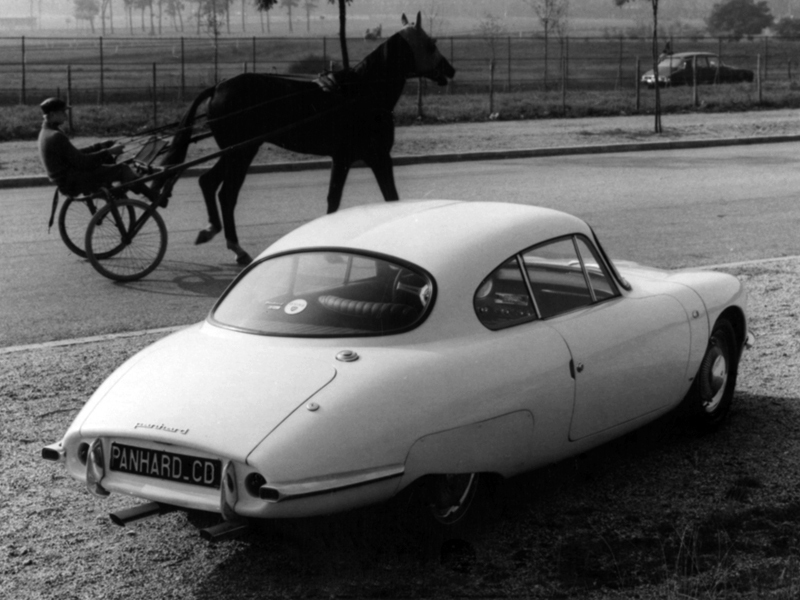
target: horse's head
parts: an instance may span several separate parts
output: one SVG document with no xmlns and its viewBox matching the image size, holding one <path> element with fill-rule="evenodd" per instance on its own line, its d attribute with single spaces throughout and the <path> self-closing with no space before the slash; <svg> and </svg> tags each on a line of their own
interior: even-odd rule
<svg viewBox="0 0 800 600">
<path fill-rule="evenodd" d="M 421 13 L 417 13 L 416 23 L 410 23 L 404 14 L 402 18 L 403 28 L 397 34 L 407 42 L 413 54 L 414 60 L 414 66 L 410 75 L 428 78 L 443 86 L 447 84 L 447 80 L 454 78 L 455 70 L 446 58 L 437 49 L 435 40 L 428 35 L 421 27 Z"/>
</svg>

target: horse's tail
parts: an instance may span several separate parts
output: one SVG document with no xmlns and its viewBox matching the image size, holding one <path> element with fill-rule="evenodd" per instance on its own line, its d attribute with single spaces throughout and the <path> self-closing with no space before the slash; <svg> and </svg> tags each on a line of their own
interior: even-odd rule
<svg viewBox="0 0 800 600">
<path fill-rule="evenodd" d="M 195 117 L 198 108 L 201 103 L 215 94 L 216 86 L 211 86 L 200 93 L 195 99 L 190 107 L 184 115 L 179 123 L 177 132 L 173 138 L 165 155 L 161 162 L 161 166 L 165 167 L 177 165 L 183 163 L 186 158 L 189 146 L 191 142 Z"/>
<path fill-rule="evenodd" d="M 195 99 L 190 107 L 184 115 L 178 125 L 178 129 L 169 145 L 164 157 L 161 161 L 160 166 L 165 168 L 175 166 L 185 162 L 189 146 L 192 139 L 193 127 L 197 110 L 202 102 L 213 95 L 215 91 L 215 86 L 211 86 L 200 93 Z M 158 193 L 163 187 L 168 196 L 172 187 L 180 174 L 181 170 L 177 170 L 160 177 L 155 178 L 152 184 L 152 189 Z"/>
</svg>

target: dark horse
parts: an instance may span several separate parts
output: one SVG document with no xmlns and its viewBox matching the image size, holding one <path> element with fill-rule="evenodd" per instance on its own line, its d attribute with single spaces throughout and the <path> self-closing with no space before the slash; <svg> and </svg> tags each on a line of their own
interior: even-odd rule
<svg viewBox="0 0 800 600">
<path fill-rule="evenodd" d="M 434 41 L 422 30 L 419 13 L 415 24 L 410 24 L 403 14 L 403 29 L 390 37 L 352 70 L 341 71 L 314 81 L 265 74 L 245 73 L 225 81 L 200 93 L 184 116 L 162 164 L 168 166 L 184 163 L 197 110 L 203 100 L 210 99 L 207 109 L 208 124 L 220 150 L 226 150 L 212 168 L 199 177 L 199 182 L 206 204 L 211 226 L 199 233 L 196 243 L 206 243 L 224 227 L 227 247 L 235 252 L 238 264 L 248 264 L 252 258 L 239 246 L 234 219 L 234 209 L 248 169 L 262 143 L 268 142 L 296 152 L 333 157 L 328 196 L 328 213 L 335 212 L 339 207 L 346 179 L 353 162 L 361 160 L 372 169 L 385 200 L 398 200 L 390 154 L 394 141 L 393 110 L 409 77 L 427 77 L 444 86 L 456 71 L 437 49 Z M 216 202 L 217 191 L 222 215 L 221 222 Z"/>
</svg>

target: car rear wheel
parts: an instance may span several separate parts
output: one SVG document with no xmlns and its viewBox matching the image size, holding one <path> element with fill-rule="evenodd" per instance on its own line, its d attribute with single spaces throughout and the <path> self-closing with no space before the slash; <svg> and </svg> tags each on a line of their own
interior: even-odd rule
<svg viewBox="0 0 800 600">
<path fill-rule="evenodd" d="M 690 405 L 695 416 L 695 420 L 700 427 L 708 430 L 717 428 L 725 419 L 730 411 L 736 380 L 739 356 L 734 329 L 728 320 L 720 318 L 712 330 L 707 349 L 689 394 Z"/>
<path fill-rule="evenodd" d="M 480 485 L 480 475 L 476 473 L 466 474 L 432 475 L 426 483 L 430 514 L 436 522 L 447 526 L 456 524 L 467 515 L 475 502 Z"/>
</svg>

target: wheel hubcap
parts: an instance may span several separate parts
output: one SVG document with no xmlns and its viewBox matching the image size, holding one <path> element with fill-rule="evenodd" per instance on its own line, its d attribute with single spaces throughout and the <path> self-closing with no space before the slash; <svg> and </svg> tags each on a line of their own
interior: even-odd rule
<svg viewBox="0 0 800 600">
<path fill-rule="evenodd" d="M 708 378 L 707 382 L 709 394 L 703 405 L 707 412 L 713 412 L 720 404 L 724 395 L 728 376 L 728 366 L 726 358 L 724 354 L 716 345 L 712 350 L 713 354 L 710 358 L 712 362 L 708 374 Z"/>
<path fill-rule="evenodd" d="M 459 520 L 467 511 L 474 497 L 477 487 L 477 474 L 466 474 L 448 475 L 438 476 L 432 490 L 433 494 L 433 502 L 430 507 L 435 519 L 444 524 L 452 524 Z"/>
</svg>

